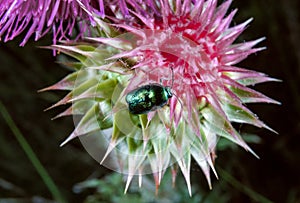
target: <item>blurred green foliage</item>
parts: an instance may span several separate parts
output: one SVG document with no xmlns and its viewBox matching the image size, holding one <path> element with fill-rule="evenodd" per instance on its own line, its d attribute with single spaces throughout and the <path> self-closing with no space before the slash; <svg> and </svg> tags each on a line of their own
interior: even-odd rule
<svg viewBox="0 0 300 203">
<path fill-rule="evenodd" d="M 100 203 L 109 202 L 116 203 L 121 202 L 128 203 L 132 202 L 139 203 L 147 202 L 156 203 L 164 202 L 165 203 L 176 203 L 185 202 L 188 198 L 190 203 L 196 203 L 200 201 L 201 195 L 197 191 L 195 186 L 194 189 L 194 194 L 190 199 L 187 189 L 184 185 L 185 183 L 183 179 L 179 177 L 179 181 L 177 183 L 177 187 L 173 188 L 171 181 L 171 174 L 168 172 L 163 181 L 160 187 L 157 195 L 156 196 L 155 185 L 153 181 L 152 182 L 152 177 L 147 176 L 143 176 L 142 188 L 139 188 L 137 184 L 137 180 L 132 184 L 128 193 L 129 194 L 124 194 L 124 187 L 119 187 L 124 184 L 124 182 L 122 174 L 115 173 L 108 175 L 102 179 L 92 179 L 79 183 L 75 185 L 75 191 L 82 191 L 88 188 L 94 188 L 96 192 L 86 198 L 85 203 Z"/>
<path fill-rule="evenodd" d="M 216 163 L 220 178 L 213 181 L 213 191 L 209 190 L 203 174 L 195 163 L 192 168 L 192 177 L 193 197 L 189 198 L 184 181 L 178 176 L 178 181 L 174 190 L 171 185 L 169 176 L 164 178 L 157 197 L 148 176 L 145 179 L 142 190 L 133 184 L 127 195 L 122 195 L 125 184 L 122 178 L 119 174 L 108 175 L 112 172 L 101 166 L 89 156 L 77 140 L 60 149 L 59 145 L 73 129 L 72 118 L 62 118 L 51 122 L 50 118 L 55 116 L 61 109 L 44 112 L 42 111 L 59 99 L 66 92 L 55 92 L 37 93 L 37 90 L 54 83 L 69 72 L 55 63 L 51 51 L 38 48 L 35 46 L 51 44 L 50 38 L 42 40 L 37 43 L 30 41 L 23 49 L 17 45 L 21 38 L 5 44 L 1 42 L 0 47 L 0 99 L 6 107 L 20 130 L 68 202 L 143 202 L 256 202 L 267 201 L 264 197 L 275 202 L 300 202 L 300 179 L 298 175 L 300 168 L 300 150 L 299 146 L 300 136 L 300 51 L 300 15 L 298 11 L 300 2 L 296 0 L 280 0 L 276 1 L 268 0 L 252 0 L 246 1 L 238 0 L 233 2 L 232 8 L 240 8 L 234 22 L 239 23 L 253 16 L 254 20 L 246 31 L 239 39 L 241 41 L 255 39 L 266 35 L 267 39 L 262 45 L 268 47 L 266 51 L 253 55 L 239 65 L 264 72 L 275 78 L 283 79 L 283 83 L 274 83 L 259 85 L 256 89 L 281 102 L 282 106 L 261 104 L 249 105 L 267 124 L 279 132 L 279 136 L 265 130 L 252 128 L 246 125 L 236 126 L 239 131 L 251 133 L 244 136 L 261 159 L 257 159 L 250 154 L 226 141 L 219 142 Z M 52 196 L 20 146 L 4 119 L 0 115 L 0 202 L 52 202 Z"/>
</svg>

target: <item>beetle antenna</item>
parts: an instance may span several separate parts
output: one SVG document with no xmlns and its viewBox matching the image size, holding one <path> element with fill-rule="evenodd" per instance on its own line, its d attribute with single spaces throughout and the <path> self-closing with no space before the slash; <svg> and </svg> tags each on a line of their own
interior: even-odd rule
<svg viewBox="0 0 300 203">
<path fill-rule="evenodd" d="M 174 81 L 174 72 L 173 67 L 170 67 L 172 72 L 172 78 L 171 89 L 173 87 Z"/>
<path fill-rule="evenodd" d="M 174 76 L 173 65 L 174 64 L 170 65 L 171 73 L 171 78 L 172 82 L 170 88 L 172 88 L 174 83 Z M 162 86 L 162 81 L 165 80 L 169 81 L 170 80 L 169 76 L 168 78 L 160 78 L 160 83 Z"/>
</svg>

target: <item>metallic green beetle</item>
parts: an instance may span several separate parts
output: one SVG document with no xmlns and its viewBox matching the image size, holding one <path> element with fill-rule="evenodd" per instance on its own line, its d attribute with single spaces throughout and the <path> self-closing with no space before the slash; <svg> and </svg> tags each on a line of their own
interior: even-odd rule
<svg viewBox="0 0 300 203">
<path fill-rule="evenodd" d="M 173 95 L 171 91 L 171 87 L 167 86 L 163 86 L 159 84 L 147 84 L 149 85 L 145 85 L 133 90 L 126 95 L 126 101 L 128 104 L 129 112 L 132 114 L 145 114 L 149 112 L 153 111 L 166 105 L 168 101 L 168 99 L 172 97 Z"/>
</svg>

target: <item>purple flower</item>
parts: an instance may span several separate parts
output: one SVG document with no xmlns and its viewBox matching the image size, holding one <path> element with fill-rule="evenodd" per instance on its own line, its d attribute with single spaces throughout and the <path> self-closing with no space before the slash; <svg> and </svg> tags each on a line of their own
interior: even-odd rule
<svg viewBox="0 0 300 203">
<path fill-rule="evenodd" d="M 31 36 L 35 34 L 35 40 L 38 40 L 50 31 L 53 31 L 53 42 L 55 45 L 57 40 L 65 40 L 75 35 L 78 38 L 82 37 L 86 32 L 89 32 L 90 26 L 93 22 L 92 18 L 80 6 L 81 3 L 91 12 L 102 18 L 105 16 L 105 5 L 109 5 L 108 10 L 112 9 L 116 12 L 121 11 L 126 17 L 129 13 L 124 0 L 113 1 L 108 4 L 101 0 L 25 0 L 0 0 L 0 39 L 6 42 L 14 39 L 14 38 L 22 33 L 26 33 L 24 38 L 20 45 L 24 46 Z M 79 23 L 79 29 L 78 33 L 73 33 L 78 23 Z"/>
</svg>

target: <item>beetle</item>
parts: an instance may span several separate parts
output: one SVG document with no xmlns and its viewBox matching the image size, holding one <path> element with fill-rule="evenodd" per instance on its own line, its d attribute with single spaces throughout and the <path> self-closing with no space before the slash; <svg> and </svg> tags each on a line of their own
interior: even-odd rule
<svg viewBox="0 0 300 203">
<path fill-rule="evenodd" d="M 168 101 L 168 99 L 172 97 L 173 95 L 171 91 L 171 87 L 158 84 L 154 83 L 155 84 L 151 84 L 145 85 L 133 90 L 127 94 L 125 99 L 128 104 L 129 112 L 132 114 L 145 114 L 151 111 L 153 111 L 166 105 Z"/>
<path fill-rule="evenodd" d="M 173 86 L 174 80 L 174 76 L 173 69 L 171 66 L 172 76 L 172 83 L 171 87 L 169 86 L 163 86 L 162 83 L 162 79 L 159 80 L 161 84 L 153 83 L 146 85 L 140 87 L 133 90 L 127 94 L 125 99 L 128 104 L 128 108 L 130 113 L 133 114 L 146 114 L 157 109 L 161 108 L 167 104 L 169 99 L 173 96 L 173 94 L 171 90 Z"/>
</svg>

